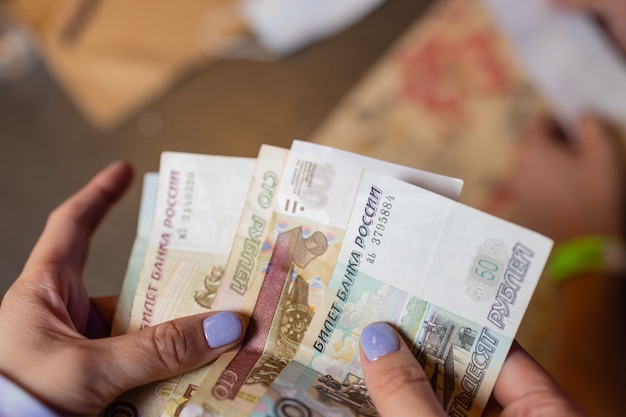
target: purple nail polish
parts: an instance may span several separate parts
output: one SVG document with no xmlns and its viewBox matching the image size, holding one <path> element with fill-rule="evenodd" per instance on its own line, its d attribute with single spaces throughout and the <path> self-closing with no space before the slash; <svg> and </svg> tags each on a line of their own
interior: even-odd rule
<svg viewBox="0 0 626 417">
<path fill-rule="evenodd" d="M 388 354 L 399 350 L 399 343 L 395 332 L 391 326 L 385 323 L 374 323 L 365 327 L 360 338 L 361 346 L 366 356 L 370 361 L 374 361 Z"/>
<path fill-rule="evenodd" d="M 218 348 L 233 343 L 239 339 L 243 331 L 242 322 L 238 315 L 234 313 L 225 311 L 218 313 L 206 318 L 203 322 L 203 327 L 206 340 L 210 348 Z"/>
</svg>

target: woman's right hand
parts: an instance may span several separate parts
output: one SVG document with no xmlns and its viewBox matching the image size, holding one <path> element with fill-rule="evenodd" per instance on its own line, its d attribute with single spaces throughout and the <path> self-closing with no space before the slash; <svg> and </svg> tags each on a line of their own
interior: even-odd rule
<svg viewBox="0 0 626 417">
<path fill-rule="evenodd" d="M 402 417 L 406 416 L 443 417 L 447 415 L 436 397 L 425 372 L 395 330 L 387 323 L 373 323 L 365 328 L 361 336 L 361 363 L 369 393 L 381 417 Z M 518 344 L 514 342 L 494 387 L 493 396 L 494 401 L 489 403 L 484 415 L 513 417 L 517 416 L 576 417 L 583 417 L 584 413 L 567 397 L 548 373 Z"/>
</svg>

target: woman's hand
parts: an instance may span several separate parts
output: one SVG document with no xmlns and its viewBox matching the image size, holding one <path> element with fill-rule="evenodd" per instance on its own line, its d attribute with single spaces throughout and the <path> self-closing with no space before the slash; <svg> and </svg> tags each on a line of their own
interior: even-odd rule
<svg viewBox="0 0 626 417">
<path fill-rule="evenodd" d="M 437 398 L 424 371 L 395 330 L 386 323 L 374 323 L 365 328 L 361 336 L 361 363 L 369 393 L 381 417 L 401 417 L 405 416 L 442 417 L 447 415 Z M 512 347 L 495 384 L 492 402 L 488 405 L 485 415 L 515 416 L 580 417 L 584 416 L 581 410 L 571 402 L 545 370 L 515 342 Z"/>
<path fill-rule="evenodd" d="M 51 213 L 43 233 L 33 250 L 21 274 L 5 295 L 0 308 L 0 372 L 54 410 L 67 414 L 96 414 L 121 393 L 133 387 L 189 371 L 211 361 L 240 342 L 243 336 L 243 322 L 239 316 L 227 312 L 202 314 L 179 319 L 119 337 L 106 337 L 106 324 L 98 309 L 102 309 L 105 316 L 112 317 L 114 299 L 90 300 L 82 282 L 82 275 L 92 234 L 109 209 L 122 195 L 131 181 L 132 169 L 126 163 L 115 163 L 98 174 L 86 186 Z"/>
<path fill-rule="evenodd" d="M 488 212 L 539 232 L 555 240 L 557 243 L 582 236 L 597 235 L 623 237 L 624 180 L 623 149 L 619 146 L 622 141 L 610 128 L 592 116 L 585 116 L 578 119 L 573 138 L 565 138 L 553 122 L 546 118 L 539 120 L 532 125 L 519 145 L 508 178 L 483 209 Z"/>
</svg>

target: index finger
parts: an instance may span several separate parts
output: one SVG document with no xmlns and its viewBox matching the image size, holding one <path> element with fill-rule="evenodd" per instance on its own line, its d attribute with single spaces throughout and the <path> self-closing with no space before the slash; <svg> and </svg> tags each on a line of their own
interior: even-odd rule
<svg viewBox="0 0 626 417">
<path fill-rule="evenodd" d="M 90 239 L 97 226 L 111 207 L 123 194 L 128 187 L 132 178 L 132 168 L 127 162 L 115 162 L 101 171 L 80 190 L 55 209 L 50 215 L 43 232 L 35 246 L 25 266 L 25 271 L 29 269 L 43 269 L 54 268 L 62 265 L 74 273 L 81 273 L 86 259 Z"/>
</svg>

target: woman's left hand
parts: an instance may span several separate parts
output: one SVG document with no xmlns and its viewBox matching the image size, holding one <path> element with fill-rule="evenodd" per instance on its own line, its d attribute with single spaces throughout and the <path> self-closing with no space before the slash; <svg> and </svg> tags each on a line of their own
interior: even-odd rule
<svg viewBox="0 0 626 417">
<path fill-rule="evenodd" d="M 99 300 L 99 307 L 89 298 L 82 281 L 82 275 L 92 234 L 109 209 L 122 195 L 129 185 L 132 175 L 131 166 L 116 162 L 101 172 L 82 189 L 51 213 L 43 233 L 33 250 L 21 274 L 5 295 L 0 308 L 0 372 L 52 409 L 64 414 L 95 415 L 121 393 L 136 386 L 189 371 L 213 360 L 242 341 L 244 327 L 240 317 L 232 313 L 207 313 L 178 319 L 123 336 L 107 337 L 107 327 L 97 307 L 113 312 L 115 299 Z"/>
</svg>

